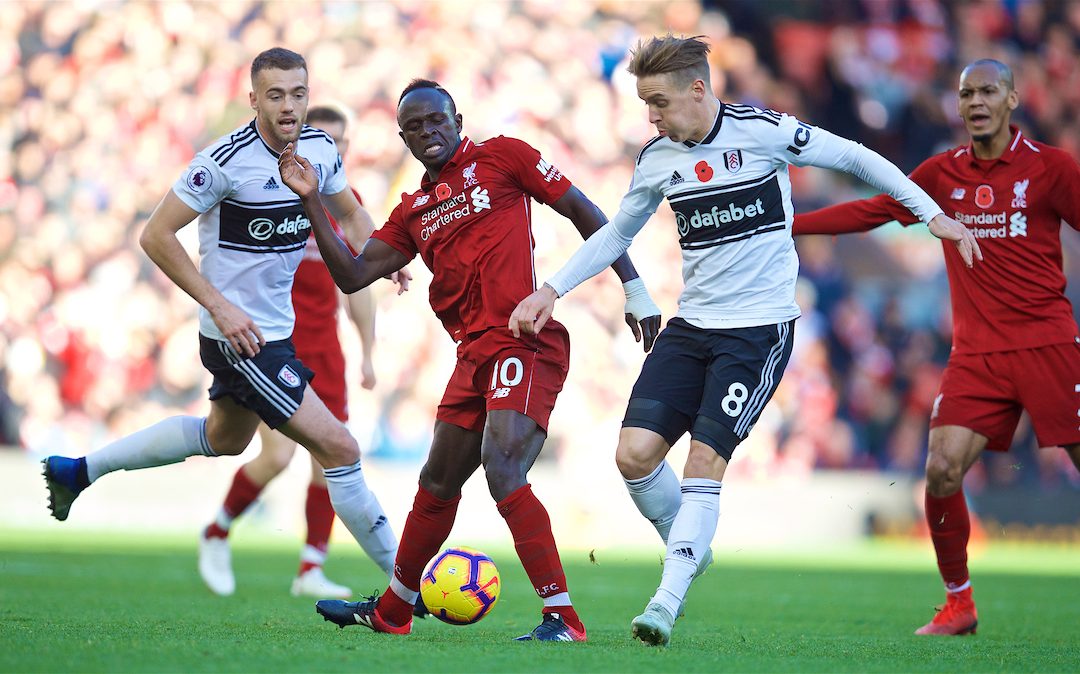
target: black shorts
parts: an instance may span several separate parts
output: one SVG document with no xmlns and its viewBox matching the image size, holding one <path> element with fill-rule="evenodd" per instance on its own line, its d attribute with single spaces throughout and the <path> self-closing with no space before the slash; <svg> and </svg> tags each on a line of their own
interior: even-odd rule
<svg viewBox="0 0 1080 674">
<path fill-rule="evenodd" d="M 287 421 L 298 410 L 308 384 L 315 374 L 296 357 L 291 339 L 267 342 L 253 358 L 245 358 L 236 353 L 229 343 L 211 339 L 200 334 L 200 355 L 203 365 L 214 376 L 209 392 L 211 402 L 228 396 L 240 405 L 254 412 L 271 428 L 276 428 Z"/>
<path fill-rule="evenodd" d="M 708 445 L 726 460 L 730 460 L 734 448 L 746 437 L 775 391 L 789 359 L 792 349 L 794 320 L 783 323 L 754 327 L 726 329 L 705 329 L 694 327 L 681 318 L 672 318 L 659 336 L 634 386 L 622 426 L 649 429 L 663 436 L 671 446 L 689 429 L 692 438 Z"/>
</svg>

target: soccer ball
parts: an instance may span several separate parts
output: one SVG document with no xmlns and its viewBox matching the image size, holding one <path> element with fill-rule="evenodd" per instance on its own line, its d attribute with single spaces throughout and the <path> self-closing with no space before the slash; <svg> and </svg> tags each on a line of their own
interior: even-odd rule
<svg viewBox="0 0 1080 674">
<path fill-rule="evenodd" d="M 498 571 L 490 557 L 480 551 L 464 547 L 447 548 L 433 559 L 421 580 L 420 592 L 424 603 L 433 616 L 449 624 L 462 625 L 475 623 L 491 612 L 497 601 L 500 590 L 500 579 Z"/>
</svg>

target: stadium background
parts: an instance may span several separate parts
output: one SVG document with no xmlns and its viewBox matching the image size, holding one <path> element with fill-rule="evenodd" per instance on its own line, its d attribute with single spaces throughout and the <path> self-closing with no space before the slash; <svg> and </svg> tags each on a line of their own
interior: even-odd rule
<svg viewBox="0 0 1080 674">
<path fill-rule="evenodd" d="M 954 112 L 958 66 L 977 57 L 996 57 L 1014 66 L 1022 104 L 1015 121 L 1032 137 L 1080 153 L 1080 2 L 888 0 L 843 1 L 575 2 L 373 2 L 358 3 L 0 2 L 0 164 L 0 446 L 0 508 L 8 526 L 50 526 L 35 461 L 48 453 L 79 455 L 170 414 L 205 414 L 207 375 L 198 365 L 195 304 L 157 271 L 136 244 L 142 223 L 196 150 L 250 118 L 248 68 L 255 53 L 279 43 L 308 57 L 313 103 L 337 100 L 355 112 L 348 172 L 377 222 L 418 179 L 420 168 L 397 137 L 394 113 L 398 92 L 413 76 L 435 77 L 453 93 L 473 139 L 504 133 L 529 140 L 610 215 L 628 183 L 633 155 L 653 133 L 624 66 L 628 48 L 640 37 L 660 33 L 705 34 L 712 44 L 713 84 L 720 98 L 782 110 L 864 143 L 909 171 L 928 155 L 964 140 Z M 864 236 L 798 240 L 802 267 L 796 349 L 782 386 L 728 472 L 719 541 L 773 545 L 860 537 L 867 532 L 917 535 L 927 417 L 950 342 L 948 294 L 939 244 L 921 228 L 893 225 Z M 572 330 L 571 374 L 552 419 L 552 433 L 533 482 L 552 509 L 559 537 L 581 547 L 611 542 L 654 541 L 650 528 L 635 516 L 611 461 L 619 419 L 643 356 L 621 321 L 621 294 L 614 275 L 605 274 L 559 304 L 557 316 Z M 414 261 L 414 290 L 400 298 L 384 283 L 378 292 L 377 391 L 350 390 L 353 426 L 377 491 L 400 528 L 429 439 L 432 414 L 453 362 L 453 346 L 426 306 L 427 271 Z M 967 487 L 989 535 L 1080 540 L 1080 477 L 1060 450 L 1039 450 L 1025 420 L 1008 455 L 990 455 L 969 474 Z M 80 500 L 69 526 L 196 530 L 212 515 L 235 468 L 244 459 L 190 460 L 181 466 L 110 477 Z M 664 206 L 630 251 L 666 318 L 673 314 L 681 281 L 670 213 Z M 301 493 L 307 467 L 298 464 L 242 526 L 292 536 L 302 527 Z M 865 186 L 824 170 L 792 169 L 793 196 L 797 211 L 869 194 Z M 539 277 L 552 273 L 580 242 L 572 227 L 542 207 L 534 212 Z M 506 538 L 481 485 L 474 480 L 461 536 Z M 1075 280 L 1080 238 L 1065 232 L 1067 275 Z M 345 327 L 353 383 L 358 382 L 356 336 Z M 181 233 L 194 252 L 194 226 Z"/>
</svg>

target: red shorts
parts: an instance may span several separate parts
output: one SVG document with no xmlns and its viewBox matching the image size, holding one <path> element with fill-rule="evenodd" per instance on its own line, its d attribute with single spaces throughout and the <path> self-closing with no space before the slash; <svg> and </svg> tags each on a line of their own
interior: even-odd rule
<svg viewBox="0 0 1080 674">
<path fill-rule="evenodd" d="M 1022 411 L 1026 410 L 1031 418 L 1038 442 L 1043 447 L 1080 444 L 1080 344 L 1068 343 L 1013 351 L 978 354 L 952 355 L 944 372 L 939 393 L 935 401 L 930 423 L 931 428 L 948 425 L 965 427 L 989 438 L 988 450 L 1008 451 Z"/>
<path fill-rule="evenodd" d="M 302 346 L 297 346 L 297 355 L 301 362 L 316 374 L 310 383 L 311 387 L 335 417 L 344 423 L 348 418 L 345 366 L 345 359 L 336 338 L 333 345 L 338 348 L 327 348 L 328 344 L 317 350 L 306 349 Z"/>
<path fill-rule="evenodd" d="M 550 415 L 566 377 L 569 365 L 569 336 L 564 326 L 551 319 L 536 338 L 515 339 L 507 328 L 493 328 L 458 346 L 458 361 L 437 411 L 436 419 L 476 432 L 483 430 L 489 410 L 515 410 L 527 416 L 546 432 Z"/>
</svg>

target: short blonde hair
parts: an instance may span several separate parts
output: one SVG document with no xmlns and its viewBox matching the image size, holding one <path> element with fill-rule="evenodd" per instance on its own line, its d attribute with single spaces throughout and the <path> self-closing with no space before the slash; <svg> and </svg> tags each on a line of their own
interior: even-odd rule
<svg viewBox="0 0 1080 674">
<path fill-rule="evenodd" d="M 711 48 L 702 40 L 705 36 L 701 35 L 685 38 L 678 38 L 669 34 L 663 37 L 654 37 L 646 42 L 639 41 L 636 48 L 631 51 L 632 56 L 627 70 L 637 78 L 652 75 L 670 73 L 683 84 L 688 84 L 697 79 L 702 79 L 706 84 L 710 83 L 707 55 Z"/>
</svg>

